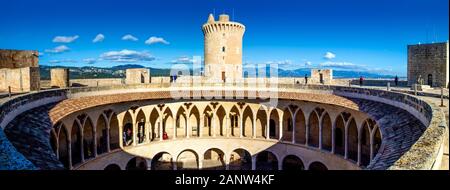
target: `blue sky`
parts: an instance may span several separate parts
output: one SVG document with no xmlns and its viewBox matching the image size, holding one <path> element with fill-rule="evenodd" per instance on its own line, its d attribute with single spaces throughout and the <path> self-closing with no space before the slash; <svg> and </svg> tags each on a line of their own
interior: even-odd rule
<svg viewBox="0 0 450 190">
<path fill-rule="evenodd" d="M 153 0 L 101 1 L 69 0 L 65 1 L 47 0 L 35 1 L 15 0 L 2 2 L 0 8 L 0 49 L 32 49 L 44 53 L 40 58 L 40 64 L 74 66 L 97 66 L 106 67 L 124 64 L 139 64 L 152 67 L 168 68 L 175 62 L 189 62 L 193 56 L 203 56 L 203 38 L 200 26 L 206 22 L 209 13 L 227 13 L 236 21 L 246 25 L 246 32 L 244 36 L 244 64 L 279 63 L 281 68 L 290 69 L 313 67 L 353 70 L 364 70 L 405 76 L 407 59 L 406 46 L 410 44 L 448 41 L 448 0 L 316 0 L 312 1 L 270 0 L 249 1 L 237 0 Z M 98 35 L 97 42 L 93 42 Z"/>
</svg>

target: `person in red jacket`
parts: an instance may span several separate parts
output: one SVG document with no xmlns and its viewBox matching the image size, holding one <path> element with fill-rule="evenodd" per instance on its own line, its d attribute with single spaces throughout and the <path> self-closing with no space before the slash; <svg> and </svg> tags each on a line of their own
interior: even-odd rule
<svg viewBox="0 0 450 190">
<path fill-rule="evenodd" d="M 361 88 L 363 84 L 363 80 L 364 80 L 362 76 L 361 75 L 359 81 Z"/>
<path fill-rule="evenodd" d="M 168 138 L 167 132 L 164 132 L 163 135 L 163 140 L 167 140 Z"/>
</svg>

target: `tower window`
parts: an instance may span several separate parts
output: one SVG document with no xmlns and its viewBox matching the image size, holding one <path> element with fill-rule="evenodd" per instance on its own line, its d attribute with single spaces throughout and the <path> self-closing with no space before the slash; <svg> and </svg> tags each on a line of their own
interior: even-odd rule
<svg viewBox="0 0 450 190">
<path fill-rule="evenodd" d="M 225 47 L 222 47 L 222 52 L 225 52 L 226 48 L 225 50 Z"/>
</svg>

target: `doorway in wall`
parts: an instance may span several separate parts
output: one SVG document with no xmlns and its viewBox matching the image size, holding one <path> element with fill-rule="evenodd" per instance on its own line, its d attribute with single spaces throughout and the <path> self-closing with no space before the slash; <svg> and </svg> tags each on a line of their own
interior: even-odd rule
<svg viewBox="0 0 450 190">
<path fill-rule="evenodd" d="M 431 88 L 433 84 L 433 81 L 432 77 L 433 79 L 432 74 L 429 74 L 428 77 L 428 84 Z"/>
</svg>

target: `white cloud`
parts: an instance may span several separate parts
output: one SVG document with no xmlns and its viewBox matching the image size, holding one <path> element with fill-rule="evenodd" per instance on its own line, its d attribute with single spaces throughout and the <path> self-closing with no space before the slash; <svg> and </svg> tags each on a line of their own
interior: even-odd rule
<svg viewBox="0 0 450 190">
<path fill-rule="evenodd" d="M 153 37 L 151 37 L 145 41 L 145 44 L 149 45 L 157 43 L 167 44 L 165 45 L 171 44 L 168 41 L 164 40 L 164 38 L 152 36 Z"/>
<path fill-rule="evenodd" d="M 68 59 L 64 59 L 62 60 L 51 60 L 48 62 L 52 64 L 67 63 L 77 63 L 77 62 L 76 60 Z"/>
<path fill-rule="evenodd" d="M 151 61 L 155 60 L 155 57 L 150 54 L 149 52 L 143 51 L 142 52 L 124 49 L 125 50 L 117 51 L 112 51 L 104 53 L 99 57 L 103 60 L 105 60 L 115 62 L 134 62 L 147 61 Z"/>
<path fill-rule="evenodd" d="M 83 63 L 84 62 L 87 64 L 95 64 L 97 61 L 97 59 L 93 58 L 85 58 L 87 59 L 83 59 Z"/>
<path fill-rule="evenodd" d="M 182 56 L 180 57 L 179 57 L 176 59 L 172 61 L 172 63 L 176 63 L 183 64 L 193 63 L 194 60 L 190 58 L 187 56 Z"/>
<path fill-rule="evenodd" d="M 58 36 L 54 37 L 53 42 L 58 43 L 70 43 L 74 41 L 80 37 L 77 35 L 73 36 Z"/>
<path fill-rule="evenodd" d="M 309 67 L 312 66 L 312 62 L 310 61 L 305 61 L 305 67 Z"/>
<path fill-rule="evenodd" d="M 104 35 L 100 33 L 101 34 L 99 34 L 93 39 L 93 43 L 102 42 L 105 38 L 105 36 Z"/>
<path fill-rule="evenodd" d="M 325 53 L 324 58 L 330 60 L 335 58 L 336 56 L 334 53 L 330 52 L 326 52 L 326 55 Z"/>
<path fill-rule="evenodd" d="M 323 67 L 336 69 L 345 70 L 363 71 L 367 71 L 368 69 L 368 67 L 364 65 L 361 65 L 348 62 L 332 62 L 328 61 L 328 62 L 321 63 L 320 66 Z"/>
<path fill-rule="evenodd" d="M 122 40 L 129 41 L 138 41 L 138 38 L 137 38 L 132 35 L 128 34 L 124 36 L 123 35 Z"/>
<path fill-rule="evenodd" d="M 58 46 L 52 49 L 46 49 L 45 52 L 50 53 L 60 53 L 65 52 L 70 50 L 71 49 L 64 45 L 60 45 L 62 46 Z"/>
<path fill-rule="evenodd" d="M 283 60 L 281 61 L 267 61 L 266 64 L 271 64 L 284 65 L 288 65 L 292 64 L 292 61 L 290 60 Z"/>
</svg>

